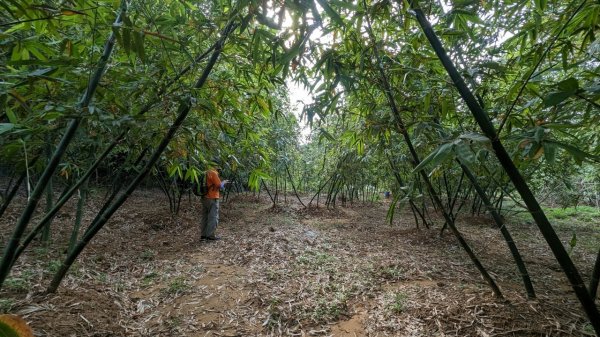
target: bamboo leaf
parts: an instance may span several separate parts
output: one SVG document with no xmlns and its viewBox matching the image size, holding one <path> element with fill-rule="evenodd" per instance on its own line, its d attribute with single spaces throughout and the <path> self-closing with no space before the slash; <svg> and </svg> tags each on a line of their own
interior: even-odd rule
<svg viewBox="0 0 600 337">
<path fill-rule="evenodd" d="M 145 62 L 144 40 L 144 36 L 145 36 L 143 32 L 133 32 L 135 44 L 135 51 L 138 56 L 142 62 Z"/>
<path fill-rule="evenodd" d="M 426 157 L 418 166 L 414 168 L 412 172 L 416 173 L 423 169 L 426 165 L 431 165 L 435 167 L 452 155 L 452 151 L 454 144 L 450 143 L 444 143 L 437 148 Z"/>
<path fill-rule="evenodd" d="M 575 78 L 571 77 L 571 78 L 565 80 L 558 83 L 558 87 L 561 91 L 568 92 L 573 94 L 577 92 L 579 90 L 579 86 L 578 82 Z"/>
<path fill-rule="evenodd" d="M 262 111 L 263 115 L 267 116 L 270 112 L 269 105 L 262 97 L 256 97 L 257 102 Z"/>
<path fill-rule="evenodd" d="M 7 109 L 6 112 L 6 116 L 7 116 L 10 123 L 15 124 L 18 122 L 16 116 L 12 110 L 13 109 Z"/>
<path fill-rule="evenodd" d="M 469 133 L 462 134 L 457 138 L 467 140 L 474 142 L 479 143 L 489 143 L 490 141 L 491 140 L 487 137 L 481 134 L 473 132 L 467 132 Z"/>
<path fill-rule="evenodd" d="M 557 149 L 557 145 L 553 143 L 548 142 L 544 142 L 543 145 L 544 152 L 544 156 L 547 162 L 551 164 L 555 162 L 555 160 Z"/>
<path fill-rule="evenodd" d="M 567 99 L 573 95 L 572 93 L 568 92 L 560 91 L 562 92 L 553 92 L 548 95 L 544 98 L 544 103 L 545 107 L 550 107 L 555 106 L 559 104 Z"/>
<path fill-rule="evenodd" d="M 126 53 L 127 54 L 129 54 L 131 50 L 131 29 L 127 27 L 124 27 L 123 30 L 123 38 L 122 36 L 123 42 L 123 46 Z"/>
<path fill-rule="evenodd" d="M 114 34 L 118 44 L 124 47 L 123 37 L 122 36 L 120 32 L 120 26 L 114 25 L 112 27 L 113 34 Z"/>
<path fill-rule="evenodd" d="M 320 6 L 324 9 L 328 16 L 336 23 L 341 26 L 344 26 L 344 23 L 342 19 L 338 13 L 330 6 L 326 0 L 316 0 Z"/>
<path fill-rule="evenodd" d="M 335 137 L 333 137 L 333 135 L 323 128 L 320 128 L 319 133 L 320 137 L 324 137 L 331 141 L 336 141 Z"/>
<path fill-rule="evenodd" d="M 567 151 L 571 155 L 578 165 L 579 165 L 585 160 L 599 161 L 600 159 L 598 156 L 593 155 L 582 150 L 573 145 L 561 142 L 554 140 L 547 140 L 546 142 L 550 144 L 554 144 L 559 147 Z"/>
<path fill-rule="evenodd" d="M 472 166 L 476 161 L 475 155 L 471 149 L 470 146 L 462 142 L 461 142 L 454 147 L 454 151 L 457 157 L 461 163 L 467 166 Z"/>
<path fill-rule="evenodd" d="M 15 127 L 15 124 L 11 123 L 0 123 L 0 134 L 2 134 L 9 131 Z"/>
</svg>

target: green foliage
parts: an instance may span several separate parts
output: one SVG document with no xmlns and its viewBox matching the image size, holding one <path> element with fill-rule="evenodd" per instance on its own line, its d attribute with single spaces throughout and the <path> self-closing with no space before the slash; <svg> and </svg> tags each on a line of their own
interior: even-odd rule
<svg viewBox="0 0 600 337">
<path fill-rule="evenodd" d="M 6 280 L 4 286 L 7 290 L 20 293 L 27 293 L 30 287 L 29 283 L 26 279 L 17 277 L 13 278 L 10 278 Z"/>
<path fill-rule="evenodd" d="M 149 261 L 153 260 L 156 255 L 156 252 L 153 250 L 150 249 L 146 250 L 140 254 L 140 258 L 144 261 Z"/>
<path fill-rule="evenodd" d="M 177 296 L 189 288 L 189 287 L 184 277 L 177 277 L 170 281 L 166 290 L 168 294 Z"/>
<path fill-rule="evenodd" d="M 389 302 L 386 308 L 394 314 L 400 314 L 405 310 L 407 298 L 407 295 L 401 292 L 396 292 L 394 293 L 393 293 L 389 300 Z"/>
<path fill-rule="evenodd" d="M 149 273 L 144 275 L 143 279 L 142 280 L 142 285 L 144 286 L 148 286 L 154 282 L 159 276 L 159 274 L 155 272 L 151 272 Z"/>
<path fill-rule="evenodd" d="M 0 314 L 11 312 L 11 310 L 15 304 L 14 300 L 7 298 L 4 298 L 0 299 Z"/>
</svg>

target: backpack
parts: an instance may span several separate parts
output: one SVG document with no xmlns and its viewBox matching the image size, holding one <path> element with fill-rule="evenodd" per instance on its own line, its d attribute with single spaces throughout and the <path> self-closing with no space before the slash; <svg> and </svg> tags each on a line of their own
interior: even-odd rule
<svg viewBox="0 0 600 337">
<path fill-rule="evenodd" d="M 197 196 L 203 197 L 207 195 L 209 189 L 207 184 L 206 173 L 204 173 L 198 176 L 198 182 L 194 182 L 192 185 L 192 192 Z"/>
</svg>

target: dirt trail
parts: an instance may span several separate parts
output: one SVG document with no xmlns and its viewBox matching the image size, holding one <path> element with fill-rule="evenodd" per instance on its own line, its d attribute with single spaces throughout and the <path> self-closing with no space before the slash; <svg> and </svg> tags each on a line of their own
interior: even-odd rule
<svg viewBox="0 0 600 337">
<path fill-rule="evenodd" d="M 483 261 L 497 279 L 509 302 L 497 301 L 450 235 L 440 237 L 437 230 L 416 230 L 411 214 L 398 214 L 393 227 L 385 223 L 386 203 L 360 204 L 332 209 L 303 209 L 294 204 L 272 207 L 267 200 L 240 195 L 223 204 L 219 232 L 223 240 L 215 242 L 198 241 L 197 205 L 185 201 L 179 218 L 175 222 L 169 215 L 165 200 L 155 191 L 140 191 L 119 211 L 87 250 L 56 295 L 36 295 L 46 285 L 51 274 L 47 261 L 59 261 L 50 251 L 31 250 L 12 277 L 22 279 L 28 288 L 20 292 L 13 289 L 1 294 L 11 300 L 10 311 L 24 316 L 40 336 L 430 336 L 584 336 L 590 332 L 578 304 L 549 257 L 529 260 L 540 298 L 536 301 L 525 301 L 517 273 L 499 236 L 486 219 L 473 219 L 459 224 Z M 62 228 L 55 241 L 68 237 L 71 218 L 68 208 L 55 224 Z M 523 247 L 525 255 L 531 257 L 544 250 L 540 239 L 530 232 L 532 245 Z M 0 223 L 4 232 L 9 224 Z M 28 270 L 36 270 L 34 277 Z"/>
</svg>

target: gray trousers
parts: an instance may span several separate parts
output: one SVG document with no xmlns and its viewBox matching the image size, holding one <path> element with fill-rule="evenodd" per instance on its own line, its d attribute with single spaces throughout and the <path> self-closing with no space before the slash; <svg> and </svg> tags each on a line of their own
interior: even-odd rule
<svg viewBox="0 0 600 337">
<path fill-rule="evenodd" d="M 201 201 L 202 205 L 201 224 L 201 237 L 214 237 L 215 231 L 218 224 L 219 216 L 219 199 L 202 198 Z"/>
</svg>

